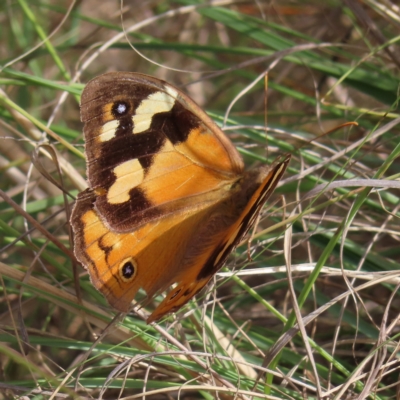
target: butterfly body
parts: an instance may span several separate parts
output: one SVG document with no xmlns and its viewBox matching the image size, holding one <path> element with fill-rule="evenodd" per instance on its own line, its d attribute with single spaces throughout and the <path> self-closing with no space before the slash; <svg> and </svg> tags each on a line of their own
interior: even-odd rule
<svg viewBox="0 0 400 400">
<path fill-rule="evenodd" d="M 241 157 L 230 141 L 206 114 L 189 98 L 177 89 L 158 79 L 135 73 L 120 72 L 102 75 L 89 82 L 82 95 L 81 110 L 86 146 L 88 179 L 90 188 L 79 195 L 71 219 L 75 237 L 75 253 L 79 261 L 88 269 L 93 283 L 105 296 L 111 305 L 121 311 L 127 312 L 138 290 L 144 289 L 149 299 L 175 285 L 149 318 L 148 322 L 156 321 L 164 315 L 178 309 L 203 288 L 224 263 L 232 250 L 246 233 L 286 169 L 289 159 L 271 166 L 245 171 Z"/>
</svg>

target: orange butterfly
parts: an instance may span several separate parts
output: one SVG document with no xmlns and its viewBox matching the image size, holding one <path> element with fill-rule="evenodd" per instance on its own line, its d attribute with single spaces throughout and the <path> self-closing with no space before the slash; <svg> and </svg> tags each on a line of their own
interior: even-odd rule
<svg viewBox="0 0 400 400">
<path fill-rule="evenodd" d="M 231 142 L 214 122 L 188 97 L 176 88 L 159 79 L 137 73 L 115 72 L 102 75 L 90 81 L 82 93 L 81 110 L 86 146 L 88 180 L 90 188 L 79 194 L 71 218 L 74 235 L 76 257 L 88 270 L 93 284 L 118 311 L 127 312 L 138 290 L 144 289 L 149 299 L 175 285 L 146 321 L 156 321 L 168 313 L 176 311 L 201 290 L 224 264 L 228 256 L 252 225 L 263 206 L 281 178 L 289 162 L 290 156 L 270 167 L 263 166 L 245 172 L 241 157 Z"/>
</svg>

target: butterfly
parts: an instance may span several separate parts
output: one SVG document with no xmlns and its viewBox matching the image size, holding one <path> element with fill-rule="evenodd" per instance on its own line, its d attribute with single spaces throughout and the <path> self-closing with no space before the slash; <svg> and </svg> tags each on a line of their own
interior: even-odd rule
<svg viewBox="0 0 400 400">
<path fill-rule="evenodd" d="M 111 72 L 94 78 L 84 88 L 81 99 L 81 119 L 84 124 L 85 147 L 89 188 L 79 194 L 71 216 L 71 223 L 74 234 L 74 251 L 78 260 L 88 271 L 93 284 L 116 310 L 128 312 L 139 289 L 144 289 L 149 300 L 170 288 L 167 295 L 146 321 L 151 323 L 180 308 L 205 287 L 254 223 L 260 211 L 286 170 L 290 155 L 270 166 L 262 166 L 245 172 L 242 157 L 228 138 L 197 104 L 180 90 L 159 79 L 138 73 L 126 72 Z"/>
</svg>

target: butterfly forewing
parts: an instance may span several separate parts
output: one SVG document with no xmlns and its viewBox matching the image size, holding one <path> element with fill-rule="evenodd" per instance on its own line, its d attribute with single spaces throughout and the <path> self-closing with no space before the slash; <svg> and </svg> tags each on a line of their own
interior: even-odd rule
<svg viewBox="0 0 400 400">
<path fill-rule="evenodd" d="M 82 95 L 81 111 L 86 143 L 87 169 L 90 187 L 94 189 L 97 195 L 95 205 L 110 228 L 120 232 L 126 232 L 147 222 L 184 209 L 194 208 L 202 201 L 214 201 L 204 195 L 231 185 L 242 174 L 243 166 L 241 158 L 232 144 L 209 117 L 191 100 L 177 89 L 162 81 L 138 74 L 124 72 L 105 74 L 89 82 Z"/>
</svg>

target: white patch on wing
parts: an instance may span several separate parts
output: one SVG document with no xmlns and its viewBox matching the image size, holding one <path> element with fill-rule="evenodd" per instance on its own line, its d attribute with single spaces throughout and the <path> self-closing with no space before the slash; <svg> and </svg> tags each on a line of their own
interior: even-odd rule
<svg viewBox="0 0 400 400">
<path fill-rule="evenodd" d="M 140 133 L 146 131 L 150 127 L 153 116 L 158 113 L 167 112 L 171 110 L 175 103 L 175 99 L 171 94 L 177 95 L 176 91 L 169 87 L 166 88 L 167 93 L 159 91 L 152 94 L 142 101 L 135 111 L 135 115 L 131 117 L 134 124 L 133 133 L 135 134 Z"/>
<path fill-rule="evenodd" d="M 111 120 L 103 125 L 100 132 L 99 139 L 101 142 L 105 142 L 110 140 L 115 137 L 115 134 L 117 129 L 119 125 L 119 121 L 117 120 Z"/>
<path fill-rule="evenodd" d="M 142 183 L 144 178 L 144 171 L 140 163 L 137 159 L 133 159 L 125 162 L 115 167 L 113 171 L 116 177 L 116 181 L 110 188 L 107 194 L 107 199 L 110 204 L 120 204 L 129 201 L 130 198 L 129 195 L 130 190 L 136 187 Z"/>
</svg>

